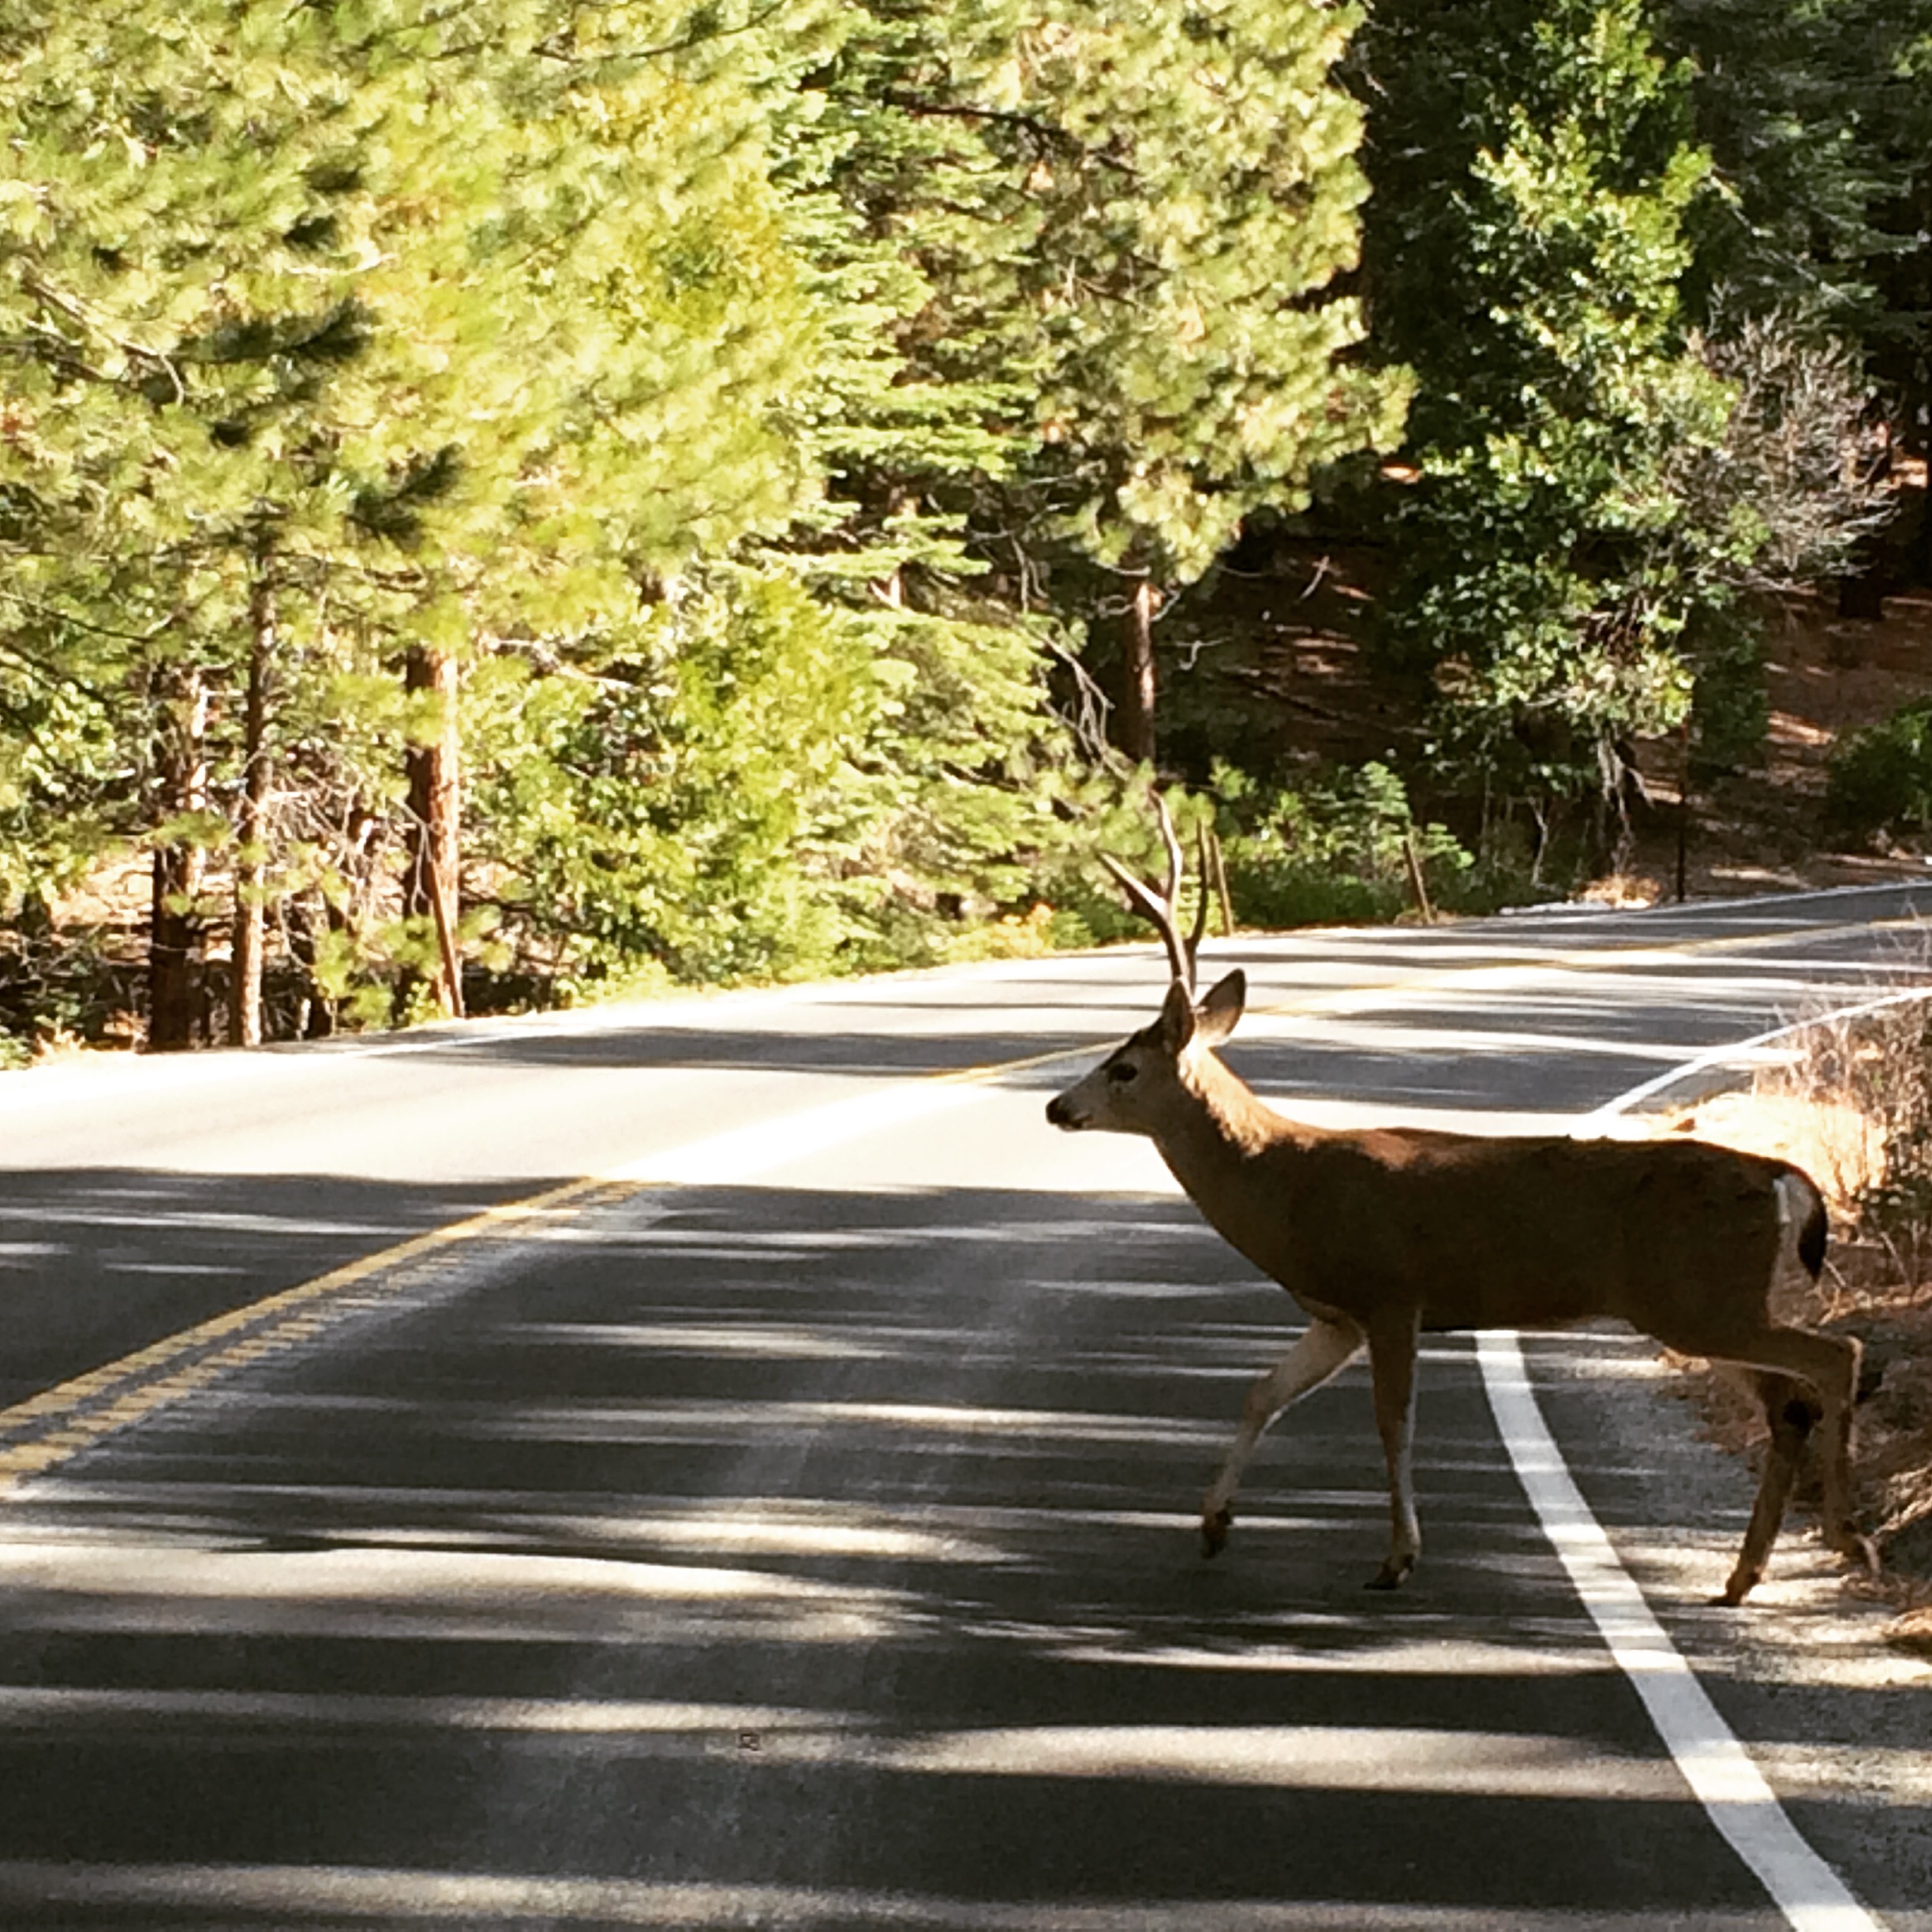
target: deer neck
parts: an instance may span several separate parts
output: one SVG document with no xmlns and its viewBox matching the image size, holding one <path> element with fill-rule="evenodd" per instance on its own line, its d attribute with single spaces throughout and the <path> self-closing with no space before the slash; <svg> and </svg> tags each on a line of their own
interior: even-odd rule
<svg viewBox="0 0 1932 1932">
<path fill-rule="evenodd" d="M 1200 1211 L 1219 1234 L 1249 1260 L 1294 1294 L 1302 1286 L 1300 1163 L 1298 1158 L 1322 1137 L 1320 1130 L 1301 1125 L 1275 1112 L 1213 1056 L 1204 1054 L 1184 1075 L 1185 1105 L 1177 1105 L 1154 1137 L 1158 1151 Z"/>
<path fill-rule="evenodd" d="M 1230 1222 L 1243 1219 L 1251 1204 L 1265 1213 L 1268 1204 L 1267 1186 L 1258 1171 L 1264 1156 L 1302 1139 L 1304 1132 L 1265 1104 L 1242 1080 L 1211 1054 L 1202 1053 L 1184 1070 L 1178 1100 L 1154 1136 L 1158 1150 L 1175 1177 L 1217 1228 L 1234 1240 Z"/>
</svg>

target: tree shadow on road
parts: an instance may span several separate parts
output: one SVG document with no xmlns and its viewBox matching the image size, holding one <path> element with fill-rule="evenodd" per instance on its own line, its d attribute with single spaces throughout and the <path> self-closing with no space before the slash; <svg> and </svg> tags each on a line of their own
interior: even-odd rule
<svg viewBox="0 0 1932 1932">
<path fill-rule="evenodd" d="M 1352 1373 L 1298 1409 L 1254 1471 L 1234 1546 L 1213 1565 L 1199 1558 L 1190 1515 L 1250 1375 L 1286 1346 L 1295 1315 L 1171 1202 L 983 1191 L 842 1193 L 745 1188 L 631 1192 L 459 1263 L 420 1306 L 405 1296 L 215 1380 L 13 1498 L 0 1557 L 0 1901 L 7 1924 L 855 1925 L 1530 1928 L 1592 1901 L 1579 1926 L 1765 1926 L 1774 1919 L 1657 1752 L 1629 1690 L 1597 1650 L 1502 1462 L 1467 1352 L 1451 1342 L 1430 1351 L 1423 1400 L 1426 1567 L 1402 1597 L 1364 1594 L 1383 1535 L 1383 1481 L 1363 1384 Z"/>
</svg>

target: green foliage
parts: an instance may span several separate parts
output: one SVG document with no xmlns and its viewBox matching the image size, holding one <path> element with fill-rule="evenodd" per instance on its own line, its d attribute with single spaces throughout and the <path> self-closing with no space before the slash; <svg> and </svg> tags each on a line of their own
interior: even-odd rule
<svg viewBox="0 0 1932 1932">
<path fill-rule="evenodd" d="M 1656 10 L 1660 42 L 1690 60 L 1698 131 L 1712 154 L 1717 190 L 1696 211 L 1697 264 L 1686 285 L 1688 300 L 1701 313 L 1722 300 L 1758 316 L 1796 309 L 1872 350 L 1880 366 L 1896 366 L 1918 332 L 1910 313 L 1923 240 L 1909 235 L 1932 163 L 1932 110 L 1923 83 L 1926 51 L 1932 43 L 1932 6 L 1925 0 L 1668 0 Z"/>
<path fill-rule="evenodd" d="M 1473 45 L 1438 32 L 1430 9 L 1390 8 L 1369 42 L 1368 62 L 1395 101 L 1376 134 L 1372 170 L 1392 197 L 1387 228 L 1370 223 L 1371 273 L 1392 315 L 1385 350 L 1413 365 L 1420 385 L 1410 428 L 1419 477 L 1398 514 L 1404 564 L 1389 611 L 1392 656 L 1432 677 L 1443 702 L 1443 743 L 1452 763 L 1488 767 L 1507 788 L 1561 794 L 1594 784 L 1602 746 L 1676 724 L 1690 700 L 1691 681 L 1680 646 L 1699 593 L 1669 541 L 1681 508 L 1665 474 L 1671 452 L 1720 436 L 1727 411 L 1724 388 L 1684 348 L 1676 287 L 1690 260 L 1683 223 L 1703 185 L 1706 160 L 1687 140 L 1683 81 L 1650 51 L 1639 5 L 1555 2 L 1532 10 L 1470 8 Z M 1456 114 L 1425 131 L 1420 118 L 1453 103 Z"/>
<path fill-rule="evenodd" d="M 1826 809 L 1828 822 L 1838 833 L 1859 838 L 1923 833 L 1932 829 L 1932 705 L 1923 702 L 1903 707 L 1882 722 L 1852 734 L 1834 747 L 1828 769 Z"/>
<path fill-rule="evenodd" d="M 480 860 L 501 869 L 504 907 L 560 970 L 578 979 L 623 973 L 628 960 L 651 957 L 678 979 L 796 976 L 831 968 L 844 932 L 836 908 L 812 887 L 814 874 L 863 819 L 862 781 L 854 764 L 876 721 L 882 697 L 863 636 L 783 580 L 744 575 L 667 600 L 592 669 L 535 680 L 513 658 L 473 683 L 472 737 L 483 773 L 475 800 Z"/>
<path fill-rule="evenodd" d="M 1051 700 L 1130 586 L 1197 582 L 1256 512 L 1290 528 L 1323 472 L 1406 438 L 1410 484 L 1375 499 L 1397 555 L 1380 662 L 1432 695 L 1438 792 L 1482 796 L 1485 826 L 1552 820 L 1565 799 L 1616 802 L 1631 742 L 1688 722 L 1702 769 L 1747 758 L 1762 722 L 1753 598 L 1852 565 L 1877 526 L 1862 421 L 1875 367 L 1910 434 L 1923 399 L 1929 0 L 1413 0 L 869 1 L 432 0 L 111 0 L 63 9 L 0 4 L 0 919 L 17 967 L 0 1033 L 98 1026 L 127 1002 L 107 953 L 65 979 L 32 911 L 129 848 L 155 853 L 191 938 L 257 900 L 268 912 L 282 1023 L 406 1019 L 440 966 L 434 928 L 402 886 L 418 833 L 405 768 L 451 721 L 406 666 L 453 661 L 466 762 L 462 949 L 481 992 L 518 1002 L 1001 953 L 1129 929 L 1082 857 L 1149 838 L 1088 716 L 1062 724 Z M 1477 904 L 1500 886 L 1500 842 L 1478 869 L 1379 765 L 1287 788 L 1229 765 L 1277 758 L 1279 734 L 1189 720 L 1191 758 L 1222 761 L 1212 801 L 1250 920 L 1391 915 L 1416 850 L 1439 901 Z M 1919 796 L 1871 816 L 1874 826 L 1916 823 Z"/>
<path fill-rule="evenodd" d="M 1412 852 L 1433 907 L 1453 910 L 1492 910 L 1498 900 L 1466 849 L 1443 825 L 1417 820 L 1402 781 L 1383 763 L 1372 762 L 1290 787 L 1262 783 L 1232 765 L 1217 764 L 1208 788 L 1191 796 L 1171 788 L 1165 793 L 1183 848 L 1192 853 L 1199 829 L 1212 828 L 1220 845 L 1237 923 L 1260 928 L 1389 921 L 1417 912 L 1410 867 Z M 1049 925 L 1056 944 L 1080 945 L 1145 937 L 1145 923 L 1091 867 L 1091 852 L 1103 849 L 1156 880 L 1165 873 L 1166 857 L 1146 799 L 1144 781 L 1089 806 L 1060 869 L 1050 873 L 1055 909 Z M 1182 923 L 1192 922 L 1202 882 L 1191 864 L 1182 885 Z"/>
<path fill-rule="evenodd" d="M 402 691 L 399 668 L 412 649 L 453 653 L 466 665 L 472 865 L 504 929 L 471 951 L 631 983 L 645 960 L 690 979 L 790 974 L 898 953 L 906 908 L 1013 885 L 1016 845 L 1041 809 L 1018 799 L 1022 766 L 1054 754 L 1034 631 L 995 608 L 960 614 L 945 586 L 966 568 L 956 521 L 878 481 L 996 473 L 1003 444 L 987 421 L 998 382 L 915 369 L 901 340 L 930 297 L 916 256 L 841 189 L 856 124 L 817 84 L 857 22 L 829 5 L 759 10 L 479 0 L 454 11 L 388 0 L 343 11 L 114 0 L 42 34 L 0 35 L 0 92 L 23 132 L 0 166 L 0 205 L 13 223 L 0 329 L 15 349 L 0 498 L 32 536 L 0 616 L 7 743 L 0 759 L 0 878 L 58 884 L 116 829 L 228 863 L 244 769 L 241 693 L 259 593 L 275 604 L 265 896 L 300 912 L 314 994 L 360 1020 L 432 961 L 424 930 L 398 915 L 394 871 L 408 837 L 403 754 L 436 736 L 428 698 Z M 217 908 L 192 885 L 172 900 L 204 920 Z"/>
<path fill-rule="evenodd" d="M 915 0 L 869 6 L 833 73 L 833 97 L 861 131 L 839 178 L 876 226 L 903 235 L 930 292 L 904 341 L 910 365 L 932 380 L 971 387 L 1002 441 L 1000 463 L 953 475 L 900 474 L 900 496 L 964 510 L 979 557 L 1009 600 L 1030 611 L 1044 594 L 1061 617 L 1112 612 L 1125 579 L 1184 583 L 1200 575 L 1257 506 L 1305 504 L 1312 471 L 1343 455 L 1394 441 L 1406 390 L 1399 373 L 1369 369 L 1350 354 L 1364 332 L 1359 302 L 1341 283 L 1354 264 L 1363 179 L 1354 159 L 1361 115 L 1331 74 L 1358 17 L 1352 8 L 1262 0 L 1145 0 L 1097 6 L 1050 0 Z"/>
<path fill-rule="evenodd" d="M 1351 9 L 1230 0 L 1206 6 L 1166 4 L 1041 8 L 996 104 L 1045 122 L 1059 138 L 1011 155 L 1028 163 L 1014 213 L 1031 237 L 1017 289 L 1042 368 L 1038 406 L 1041 444 L 1029 473 L 1060 528 L 1095 560 L 1185 582 L 1204 571 L 1259 504 L 1301 505 L 1312 468 L 1368 445 L 1387 446 L 1400 425 L 1404 385 L 1342 360 L 1363 332 L 1358 305 L 1331 285 L 1355 263 L 1364 182 L 1354 159 L 1360 114 L 1330 77 L 1358 17 Z"/>
<path fill-rule="evenodd" d="M 33 613 L 22 612 L 18 628 L 0 640 L 0 912 L 25 897 L 56 893 L 77 882 L 108 843 L 115 818 L 113 803 L 119 761 L 116 728 L 120 710 L 118 695 L 90 681 L 107 667 L 77 650 L 58 625 L 32 621 Z"/>
<path fill-rule="evenodd" d="M 1433 902 L 1453 906 L 1472 863 L 1470 856 L 1442 826 L 1416 822 L 1402 783 L 1385 765 L 1372 762 L 1298 790 L 1264 790 L 1226 766 L 1216 772 L 1215 788 L 1231 897 L 1241 923 L 1266 927 L 1386 921 L 1415 909 L 1409 867 L 1412 851 Z"/>
<path fill-rule="evenodd" d="M 1754 595 L 1840 570 L 1882 515 L 1856 465 L 1867 390 L 1852 360 L 1788 315 L 1720 313 L 1702 283 L 1709 329 L 1688 326 L 1683 292 L 1709 268 L 1695 253 L 1724 190 L 1695 133 L 1696 78 L 1657 51 L 1642 0 L 1544 0 L 1534 6 L 1451 7 L 1466 33 L 1447 32 L 1439 8 L 1389 0 L 1364 39 L 1372 102 L 1367 263 L 1377 303 L 1379 352 L 1416 370 L 1410 450 L 1415 475 L 1392 514 L 1401 560 L 1385 610 L 1384 663 L 1433 691 L 1438 780 L 1497 799 L 1526 798 L 1546 826 L 1566 800 L 1590 807 L 1601 861 L 1623 837 L 1631 747 L 1689 721 L 1705 766 L 1747 756 L 1762 728 Z"/>
</svg>

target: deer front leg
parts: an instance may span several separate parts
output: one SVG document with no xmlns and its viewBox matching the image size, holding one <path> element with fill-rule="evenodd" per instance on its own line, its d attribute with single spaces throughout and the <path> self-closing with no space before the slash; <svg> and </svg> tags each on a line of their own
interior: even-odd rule
<svg viewBox="0 0 1932 1932">
<path fill-rule="evenodd" d="M 1420 1552 L 1420 1531 L 1413 1495 L 1413 1446 L 1416 1385 L 1416 1361 L 1420 1327 L 1420 1308 L 1393 1310 L 1370 1325 L 1368 1335 L 1375 1413 L 1388 1472 L 1392 1528 L 1390 1554 L 1368 1587 L 1391 1590 L 1400 1586 L 1413 1568 Z"/>
<path fill-rule="evenodd" d="M 1316 1318 L 1287 1354 L 1252 1383 L 1245 1400 L 1241 1426 L 1225 1461 L 1207 1493 L 1201 1508 L 1204 1554 L 1211 1559 L 1224 1546 L 1232 1524 L 1232 1503 L 1243 1471 L 1267 1427 L 1288 1407 L 1303 1395 L 1329 1380 L 1359 1354 L 1364 1339 L 1361 1330 L 1352 1321 Z"/>
</svg>

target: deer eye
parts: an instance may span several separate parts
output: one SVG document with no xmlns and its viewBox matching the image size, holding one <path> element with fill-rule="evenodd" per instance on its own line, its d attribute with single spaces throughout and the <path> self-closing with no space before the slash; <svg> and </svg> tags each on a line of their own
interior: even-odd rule
<svg viewBox="0 0 1932 1932">
<path fill-rule="evenodd" d="M 1106 1069 L 1106 1077 L 1110 1084 L 1124 1085 L 1133 1082 L 1137 1076 L 1137 1068 L 1131 1062 L 1115 1061 L 1110 1064 Z"/>
</svg>

